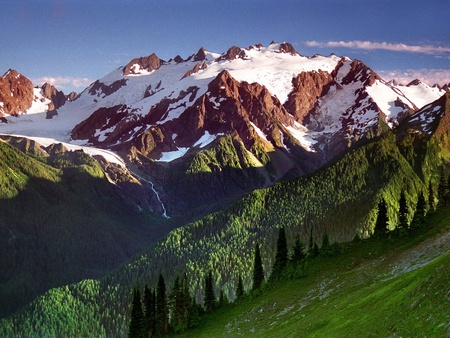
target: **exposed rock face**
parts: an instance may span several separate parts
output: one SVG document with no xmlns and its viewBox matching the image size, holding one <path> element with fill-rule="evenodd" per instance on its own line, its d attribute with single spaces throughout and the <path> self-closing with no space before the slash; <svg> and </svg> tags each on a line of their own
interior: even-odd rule
<svg viewBox="0 0 450 338">
<path fill-rule="evenodd" d="M 115 92 L 122 87 L 126 85 L 127 80 L 126 79 L 123 79 L 116 81 L 109 85 L 106 85 L 102 83 L 98 80 L 93 83 L 90 88 L 88 92 L 92 95 L 103 95 L 107 96 L 110 95 Z"/>
<path fill-rule="evenodd" d="M 41 87 L 43 97 L 47 98 L 47 99 L 51 100 L 51 102 L 48 107 L 48 110 L 51 111 L 57 109 L 65 104 L 66 100 L 67 100 L 66 97 L 62 91 L 58 91 L 55 87 L 47 83 L 43 83 L 45 84 Z"/>
<path fill-rule="evenodd" d="M 73 91 L 74 92 L 72 92 L 66 96 L 67 100 L 70 101 L 75 101 L 79 96 L 79 94 Z"/>
<path fill-rule="evenodd" d="M 164 61 L 160 60 L 154 52 L 150 56 L 146 57 L 136 58 L 132 60 L 124 67 L 123 71 L 123 75 L 138 74 L 140 70 L 141 71 L 143 70 L 149 72 L 153 70 L 158 69 Z"/>
<path fill-rule="evenodd" d="M 107 108 L 106 107 L 100 108 L 93 113 L 90 117 L 79 124 L 73 129 L 71 136 L 74 139 L 80 139 L 87 140 L 92 144 L 98 145 L 103 143 L 110 144 L 115 142 L 119 137 L 125 137 L 127 131 L 135 126 L 131 123 L 122 122 L 128 115 L 128 111 L 126 105 L 118 105 Z"/>
<path fill-rule="evenodd" d="M 245 50 L 240 48 L 236 46 L 232 46 L 227 52 L 220 57 L 219 56 L 218 61 L 223 60 L 228 60 L 230 61 L 236 59 L 236 58 L 245 59 L 247 55 L 246 56 Z"/>
<path fill-rule="evenodd" d="M 10 70 L 0 78 L 0 100 L 3 104 L 0 108 L 0 116 L 10 115 L 17 116 L 22 113 L 25 113 L 31 107 L 34 95 L 33 85 L 29 79 L 14 70 Z"/>
<path fill-rule="evenodd" d="M 292 55 L 294 55 L 298 54 L 298 53 L 293 46 L 289 43 L 283 42 L 285 43 L 281 43 L 279 47 L 279 51 L 283 53 L 288 53 Z"/>
<path fill-rule="evenodd" d="M 287 100 L 284 105 L 287 110 L 294 116 L 297 122 L 304 124 L 305 117 L 310 113 L 317 103 L 318 99 L 324 95 L 333 81 L 333 77 L 328 72 L 320 71 L 303 72 L 299 74 L 292 80 L 293 90 L 289 95 Z"/>
<path fill-rule="evenodd" d="M 197 61 L 204 61 L 206 58 L 206 52 L 205 48 L 201 47 L 196 54 L 189 58 L 188 60 Z"/>
<path fill-rule="evenodd" d="M 248 150 L 252 147 L 256 133 L 250 122 L 251 121 L 267 135 L 274 135 L 273 139 L 279 137 L 278 123 L 291 124 L 292 118 L 278 100 L 263 86 L 256 83 L 250 84 L 246 82 L 240 83 L 233 78 L 228 71 L 223 71 L 208 85 L 208 92 L 200 97 L 193 106 L 187 109 L 171 127 L 177 135 L 176 142 L 178 146 L 190 146 L 203 135 L 206 129 L 210 134 L 227 133 L 234 130 Z"/>
<path fill-rule="evenodd" d="M 188 71 L 183 75 L 182 79 L 191 75 L 207 68 L 207 64 L 203 61 L 202 63 L 198 62 L 196 64 L 192 69 Z"/>
</svg>

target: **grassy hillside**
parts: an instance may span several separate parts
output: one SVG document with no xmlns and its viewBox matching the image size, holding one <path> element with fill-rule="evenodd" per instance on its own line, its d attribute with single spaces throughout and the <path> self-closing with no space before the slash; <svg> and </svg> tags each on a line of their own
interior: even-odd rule
<svg viewBox="0 0 450 338">
<path fill-rule="evenodd" d="M 304 244 L 308 243 L 311 233 L 314 241 L 320 245 L 325 234 L 329 236 L 332 243 L 350 241 L 357 235 L 364 239 L 371 235 L 376 215 L 375 207 L 382 196 L 387 200 L 391 230 L 397 225 L 400 192 L 405 191 L 408 207 L 408 220 L 412 219 L 419 192 L 428 197 L 428 184 L 436 185 L 439 178 L 439 169 L 441 165 L 440 148 L 428 140 L 421 139 L 397 141 L 393 132 L 387 134 L 345 155 L 342 159 L 312 175 L 291 181 L 277 184 L 273 187 L 255 191 L 225 211 L 210 215 L 198 221 L 173 231 L 162 241 L 150 248 L 147 252 L 100 280 L 90 280 L 52 290 L 36 300 L 13 317 L 2 322 L 0 332 L 10 333 L 13 327 L 23 335 L 37 334 L 45 336 L 55 332 L 65 336 L 70 335 L 96 336 L 117 334 L 124 335 L 127 331 L 131 288 L 136 285 L 156 285 L 159 273 L 164 274 L 167 284 L 171 285 L 176 275 L 186 272 L 191 281 L 190 290 L 201 302 L 203 298 L 203 284 L 207 271 L 212 270 L 216 293 L 222 290 L 233 300 L 238 277 L 242 276 L 246 290 L 250 289 L 254 246 L 256 242 L 260 243 L 265 273 L 269 275 L 275 254 L 275 244 L 279 226 L 286 228 L 288 247 L 292 247 L 294 238 L 299 234 Z M 339 258 L 328 261 L 338 266 Z M 327 259 L 321 269 L 327 269 Z"/>
<path fill-rule="evenodd" d="M 104 176 L 102 169 L 97 161 L 81 152 L 61 152 L 51 159 L 28 155 L 5 143 L 0 141 L 0 317 L 10 314 L 50 288 L 78 281 L 85 278 L 99 278 L 156 240 L 161 233 L 154 225 L 156 221 L 147 215 L 138 213 L 120 197 Z"/>
<path fill-rule="evenodd" d="M 450 335 L 450 324 L 448 315 L 450 310 L 450 208 L 442 209 L 431 219 L 432 229 L 420 229 L 406 237 L 391 239 L 371 239 L 345 244 L 344 252 L 333 257 L 319 257 L 308 262 L 304 278 L 288 280 L 268 286 L 260 295 L 246 298 L 205 317 L 202 326 L 181 336 L 190 337 L 232 337 L 243 336 L 266 337 L 385 337 L 392 336 L 415 337 L 445 337 Z"/>
</svg>

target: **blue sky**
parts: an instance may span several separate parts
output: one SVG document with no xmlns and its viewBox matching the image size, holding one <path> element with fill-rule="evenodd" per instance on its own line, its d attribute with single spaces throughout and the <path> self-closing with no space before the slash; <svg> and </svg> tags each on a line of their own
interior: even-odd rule
<svg viewBox="0 0 450 338">
<path fill-rule="evenodd" d="M 44 81 L 50 82 L 66 92 L 74 90 L 79 92 L 89 84 L 136 57 L 145 56 L 154 52 L 162 59 L 174 58 L 178 54 L 184 58 L 194 53 L 201 47 L 213 52 L 224 52 L 233 45 L 244 47 L 258 43 L 268 45 L 271 41 L 292 43 L 300 53 L 308 56 L 318 53 L 326 55 L 332 53 L 362 60 L 387 80 L 394 78 L 404 83 L 417 77 L 429 84 L 450 82 L 450 0 L 405 1 L 401 0 L 294 0 L 290 1 L 242 0 L 213 1 L 209 0 L 160 0 L 130 1 L 59 0 L 7 1 L 0 0 L 1 43 L 0 52 L 0 76 L 12 67 L 29 78 L 38 86 Z"/>
</svg>

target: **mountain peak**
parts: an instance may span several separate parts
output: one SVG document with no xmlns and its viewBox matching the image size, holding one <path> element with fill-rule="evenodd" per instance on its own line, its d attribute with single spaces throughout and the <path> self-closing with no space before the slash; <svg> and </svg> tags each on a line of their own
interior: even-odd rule
<svg viewBox="0 0 450 338">
<path fill-rule="evenodd" d="M 418 79 L 416 79 L 412 81 L 405 86 L 409 87 L 412 86 L 416 86 L 422 84 L 422 82 Z"/>
<path fill-rule="evenodd" d="M 152 54 L 146 57 L 134 58 L 124 67 L 123 71 L 123 75 L 128 75 L 147 74 L 159 68 L 164 61 L 158 58 L 158 57 L 154 52 Z"/>
</svg>

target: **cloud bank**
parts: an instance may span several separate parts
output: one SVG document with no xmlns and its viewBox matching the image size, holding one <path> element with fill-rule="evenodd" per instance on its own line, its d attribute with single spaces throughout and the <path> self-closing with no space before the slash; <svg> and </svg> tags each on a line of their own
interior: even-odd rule
<svg viewBox="0 0 450 338">
<path fill-rule="evenodd" d="M 446 69 L 409 69 L 405 70 L 379 70 L 375 71 L 385 80 L 390 80 L 394 79 L 397 83 L 405 85 L 414 80 L 418 79 L 427 84 L 431 86 L 435 84 L 444 85 L 450 83 L 450 70 Z"/>
<path fill-rule="evenodd" d="M 48 83 L 54 86 L 59 90 L 63 90 L 69 88 L 71 91 L 74 87 L 76 89 L 83 89 L 90 85 L 94 81 L 88 78 L 66 77 L 56 76 L 58 77 L 44 76 L 45 77 L 33 78 L 30 80 L 36 85 L 41 85 L 47 82 Z"/>
<path fill-rule="evenodd" d="M 375 42 L 354 40 L 356 41 L 330 41 L 326 42 L 314 41 L 308 41 L 304 43 L 305 46 L 310 47 L 315 47 L 324 48 L 328 47 L 335 48 L 348 48 L 352 49 L 373 50 L 383 50 L 399 52 L 419 53 L 423 54 L 432 55 L 441 55 L 445 54 L 450 53 L 450 47 L 446 46 L 420 45 L 409 45 L 401 43 Z"/>
</svg>

